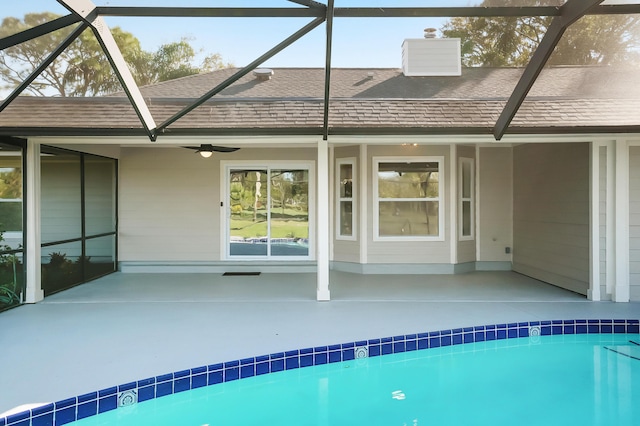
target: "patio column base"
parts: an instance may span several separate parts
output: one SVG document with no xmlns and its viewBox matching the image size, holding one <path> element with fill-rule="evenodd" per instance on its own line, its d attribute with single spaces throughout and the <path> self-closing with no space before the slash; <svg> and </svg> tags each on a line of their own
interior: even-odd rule
<svg viewBox="0 0 640 426">
<path fill-rule="evenodd" d="M 318 289 L 317 292 L 317 301 L 330 301 L 330 290 L 326 289 Z"/>
</svg>

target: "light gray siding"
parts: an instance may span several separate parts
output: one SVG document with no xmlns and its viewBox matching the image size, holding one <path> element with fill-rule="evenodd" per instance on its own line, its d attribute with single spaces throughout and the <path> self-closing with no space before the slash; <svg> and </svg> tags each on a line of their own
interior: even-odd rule
<svg viewBox="0 0 640 426">
<path fill-rule="evenodd" d="M 451 238 L 450 209 L 452 204 L 449 198 L 451 177 L 450 162 L 450 146 L 408 146 L 369 146 L 368 151 L 369 179 L 373 180 L 373 157 L 394 156 L 400 157 L 413 156 L 444 156 L 443 166 L 445 170 L 443 182 L 440 188 L 440 193 L 444 204 L 443 217 L 439 219 L 444 221 L 444 241 L 373 241 L 374 230 L 373 225 L 373 210 L 374 197 L 372 180 L 368 186 L 368 207 L 366 213 L 368 217 L 367 221 L 369 225 L 367 232 L 368 245 L 367 250 L 369 263 L 428 264 L 437 264 L 450 263 Z"/>
<path fill-rule="evenodd" d="M 630 251 L 629 255 L 630 283 L 630 297 L 632 301 L 640 301 L 640 147 L 636 146 L 631 146 L 629 150 L 630 200 L 629 223 L 630 228 L 629 237 Z"/>
<path fill-rule="evenodd" d="M 589 211 L 589 145 L 584 143 L 577 144 L 530 144 L 514 147 L 514 243 L 513 266 L 515 271 L 581 294 L 586 294 L 589 286 Z"/>
<path fill-rule="evenodd" d="M 123 148 L 120 159 L 119 246 L 119 260 L 124 261 L 221 261 L 221 234 L 220 215 L 221 189 L 220 174 L 221 160 L 238 161 L 259 161 L 263 162 L 293 160 L 307 161 L 316 159 L 317 150 L 305 148 L 279 149 L 258 149 L 244 148 L 234 153 L 216 154 L 212 158 L 203 159 L 192 150 L 180 148 Z"/>
<path fill-rule="evenodd" d="M 512 255 L 505 252 L 505 247 L 513 247 L 513 153 L 511 147 L 481 147 L 478 162 L 479 192 L 480 196 L 477 205 L 479 212 L 479 222 L 477 228 L 480 234 L 478 260 L 492 262 L 511 262 Z"/>
<path fill-rule="evenodd" d="M 600 248 L 599 252 L 600 276 L 600 296 L 601 300 L 611 300 L 611 294 L 607 293 L 606 283 L 607 275 L 607 265 L 606 261 L 607 255 L 607 251 L 606 247 L 607 243 L 606 231 L 607 211 L 606 194 L 607 196 L 607 151 L 606 147 L 599 147 L 600 162 L 599 165 L 599 174 L 600 178 L 598 192 L 599 190 L 598 218 L 599 216 L 599 240 Z"/>
</svg>

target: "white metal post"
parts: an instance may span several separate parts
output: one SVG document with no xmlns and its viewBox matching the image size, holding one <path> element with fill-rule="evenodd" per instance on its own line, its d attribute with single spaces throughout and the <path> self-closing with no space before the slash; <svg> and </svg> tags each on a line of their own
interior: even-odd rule
<svg viewBox="0 0 640 426">
<path fill-rule="evenodd" d="M 626 140 L 620 139 L 616 141 L 615 156 L 616 160 L 615 169 L 615 283 L 612 296 L 613 301 L 618 302 L 628 302 L 630 299 L 629 252 L 629 160 L 629 146 Z"/>
<path fill-rule="evenodd" d="M 44 293 L 41 287 L 41 243 L 40 198 L 41 190 L 40 179 L 41 175 L 40 154 L 40 144 L 36 143 L 28 142 L 26 153 L 27 160 L 26 175 L 26 240 L 25 244 L 26 248 L 26 280 L 25 303 L 35 303 L 44 299 Z"/>
<path fill-rule="evenodd" d="M 590 168 L 590 223 L 591 227 L 590 238 L 590 273 L 589 288 L 587 294 L 588 298 L 593 301 L 601 301 L 600 288 L 600 193 L 600 144 L 595 141 L 591 143 Z"/>
<path fill-rule="evenodd" d="M 329 216 L 330 218 L 329 187 L 329 159 L 328 144 L 326 140 L 318 140 L 317 167 L 317 241 L 317 301 L 330 301 L 329 278 L 329 253 L 330 249 L 329 240 L 331 234 Z"/>
</svg>

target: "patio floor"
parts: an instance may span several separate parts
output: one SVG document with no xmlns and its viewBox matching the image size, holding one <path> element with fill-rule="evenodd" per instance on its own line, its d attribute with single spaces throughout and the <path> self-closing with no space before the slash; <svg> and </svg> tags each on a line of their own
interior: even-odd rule
<svg viewBox="0 0 640 426">
<path fill-rule="evenodd" d="M 315 302 L 315 274 L 264 274 L 260 276 L 224 277 L 219 274 L 148 274 L 116 273 L 49 297 L 39 304 L 23 306 L 0 314 L 0 363 L 3 367 L 0 386 L 0 413 L 23 404 L 50 402 L 147 377 L 214 363 L 287 350 L 397 335 L 477 325 L 553 319 L 640 318 L 640 303 L 589 302 L 584 297 L 512 272 L 480 272 L 456 275 L 357 275 L 332 271 L 331 276 L 331 302 Z"/>
</svg>

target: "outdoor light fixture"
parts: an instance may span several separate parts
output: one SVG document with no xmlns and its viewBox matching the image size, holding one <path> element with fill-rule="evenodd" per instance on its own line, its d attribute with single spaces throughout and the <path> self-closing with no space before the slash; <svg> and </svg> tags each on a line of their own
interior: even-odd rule
<svg viewBox="0 0 640 426">
<path fill-rule="evenodd" d="M 228 153 L 237 151 L 239 148 L 226 147 L 220 146 L 216 146 L 209 144 L 202 144 L 199 146 L 187 146 L 183 148 L 193 149 L 198 153 L 204 158 L 210 158 L 213 154 L 215 152 Z"/>
<path fill-rule="evenodd" d="M 196 151 L 198 153 L 204 158 L 209 158 L 213 155 L 213 151 L 210 149 L 208 149 L 203 146 L 204 147 Z"/>
</svg>

